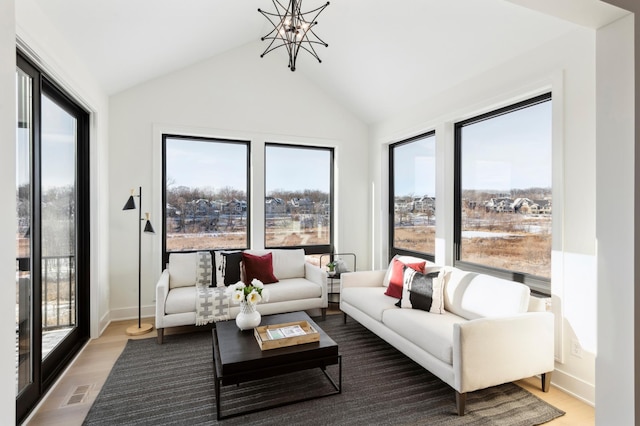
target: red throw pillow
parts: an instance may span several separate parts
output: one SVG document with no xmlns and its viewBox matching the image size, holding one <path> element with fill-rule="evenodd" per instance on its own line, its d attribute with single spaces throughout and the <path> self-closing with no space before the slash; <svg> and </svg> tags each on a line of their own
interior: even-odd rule
<svg viewBox="0 0 640 426">
<path fill-rule="evenodd" d="M 386 289 L 385 295 L 400 299 L 402 298 L 403 282 L 404 268 L 405 264 L 402 262 L 394 258 L 392 261 L 392 269 L 387 290 Z M 411 268 L 423 274 L 426 261 L 406 264 L 406 266 Z"/>
<path fill-rule="evenodd" d="M 253 255 L 243 252 L 242 257 L 245 273 L 245 284 L 250 285 L 254 278 L 259 280 L 264 284 L 274 283 L 280 281 L 273 275 L 272 253 L 267 253 L 266 255 L 260 256 Z"/>
</svg>

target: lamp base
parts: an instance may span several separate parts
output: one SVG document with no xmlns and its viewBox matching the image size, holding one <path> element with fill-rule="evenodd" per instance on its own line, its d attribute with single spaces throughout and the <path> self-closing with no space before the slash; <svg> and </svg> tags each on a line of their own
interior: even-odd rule
<svg viewBox="0 0 640 426">
<path fill-rule="evenodd" d="M 145 334 L 153 330 L 153 326 L 151 324 L 147 324 L 142 323 L 139 328 L 137 324 L 131 326 L 126 329 L 126 334 L 129 335 L 133 336 Z"/>
</svg>

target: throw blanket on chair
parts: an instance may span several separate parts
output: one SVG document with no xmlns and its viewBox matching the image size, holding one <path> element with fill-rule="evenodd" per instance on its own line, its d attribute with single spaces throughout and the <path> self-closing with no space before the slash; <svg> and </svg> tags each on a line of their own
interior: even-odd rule
<svg viewBox="0 0 640 426">
<path fill-rule="evenodd" d="M 230 319 L 228 314 L 230 298 L 226 292 L 226 287 L 219 288 L 217 287 L 210 287 L 213 270 L 211 255 L 209 252 L 198 252 L 198 256 L 196 282 L 196 318 L 195 325 L 197 326 Z"/>
</svg>

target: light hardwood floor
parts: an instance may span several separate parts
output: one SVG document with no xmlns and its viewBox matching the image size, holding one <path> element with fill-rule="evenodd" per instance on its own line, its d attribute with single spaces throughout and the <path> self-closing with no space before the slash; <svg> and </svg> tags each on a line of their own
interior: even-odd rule
<svg viewBox="0 0 640 426">
<path fill-rule="evenodd" d="M 111 323 L 100 338 L 90 341 L 72 365 L 45 398 L 37 409 L 23 424 L 33 426 L 68 426 L 81 425 L 91 405 L 98 394 L 112 367 L 124 348 L 128 339 L 156 338 L 155 330 L 145 335 L 135 337 L 127 336 L 125 332 L 126 328 L 137 323 L 136 320 Z M 515 382 L 544 400 L 568 414 L 546 424 L 551 426 L 568 425 L 586 426 L 595 424 L 594 408 L 553 387 L 546 394 L 540 390 L 540 380 L 535 377 Z M 167 330 L 166 335 L 174 333 L 192 331 L 187 327 L 179 329 Z M 85 386 L 89 387 L 85 393 Z"/>
</svg>

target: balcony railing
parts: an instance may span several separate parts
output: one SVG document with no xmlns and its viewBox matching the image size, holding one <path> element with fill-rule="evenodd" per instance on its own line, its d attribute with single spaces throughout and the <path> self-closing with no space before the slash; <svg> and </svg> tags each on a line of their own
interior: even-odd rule
<svg viewBox="0 0 640 426">
<path fill-rule="evenodd" d="M 75 326 L 76 320 L 76 296 L 75 255 L 65 256 L 46 256 L 42 258 L 43 263 L 42 274 L 42 328 L 43 332 L 66 328 Z M 28 305 L 30 301 L 30 259 L 26 257 L 16 258 L 17 282 L 17 315 L 28 315 L 31 309 Z"/>
</svg>

